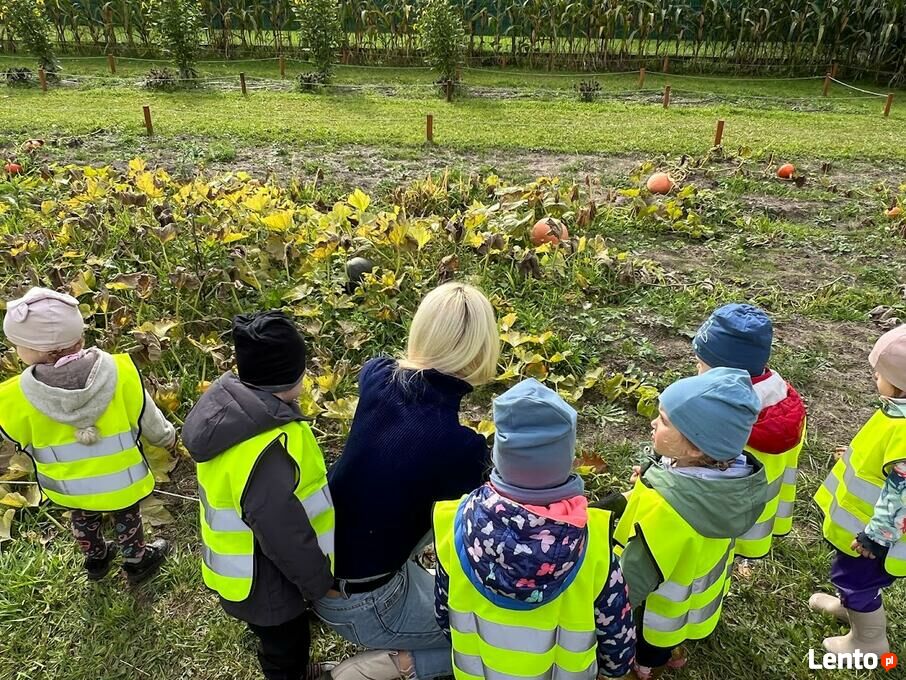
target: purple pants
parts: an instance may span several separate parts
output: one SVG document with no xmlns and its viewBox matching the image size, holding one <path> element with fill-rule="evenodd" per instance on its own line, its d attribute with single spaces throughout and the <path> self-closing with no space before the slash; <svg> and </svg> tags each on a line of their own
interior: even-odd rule
<svg viewBox="0 0 906 680">
<path fill-rule="evenodd" d="M 883 558 L 872 559 L 861 557 L 853 557 L 837 550 L 831 566 L 830 580 L 837 590 L 843 606 L 856 612 L 867 613 L 875 611 L 882 606 L 882 589 L 894 584 L 895 578 L 885 571 Z"/>
</svg>

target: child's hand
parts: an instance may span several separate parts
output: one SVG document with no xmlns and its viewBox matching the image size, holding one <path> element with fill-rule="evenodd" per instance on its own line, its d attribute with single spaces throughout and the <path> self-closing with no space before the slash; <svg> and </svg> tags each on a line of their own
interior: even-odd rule
<svg viewBox="0 0 906 680">
<path fill-rule="evenodd" d="M 636 465 L 632 467 L 632 473 L 629 480 L 632 485 L 637 481 L 641 474 L 641 466 Z"/>
<path fill-rule="evenodd" d="M 863 546 L 856 537 L 853 541 L 850 547 L 852 550 L 858 553 L 863 557 L 870 559 L 876 559 L 876 556 L 870 551 Z"/>
<path fill-rule="evenodd" d="M 834 460 L 840 460 L 845 454 L 849 447 L 843 446 L 837 446 L 834 451 L 833 456 Z"/>
</svg>

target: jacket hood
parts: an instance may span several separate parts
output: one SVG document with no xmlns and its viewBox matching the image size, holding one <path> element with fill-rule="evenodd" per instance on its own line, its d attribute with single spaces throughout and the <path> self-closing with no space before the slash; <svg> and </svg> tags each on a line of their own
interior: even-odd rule
<svg viewBox="0 0 906 680">
<path fill-rule="evenodd" d="M 489 485 L 484 485 L 468 496 L 463 506 L 455 538 L 459 548 L 463 548 L 471 568 L 466 571 L 473 583 L 488 599 L 505 598 L 533 607 L 540 606 L 556 597 L 572 580 L 586 543 L 586 529 L 540 516 L 500 494 Z"/>
<path fill-rule="evenodd" d="M 801 440 L 806 418 L 806 410 L 800 394 L 775 371 L 770 371 L 753 381 L 753 386 L 761 402 L 761 410 L 748 441 L 749 446 L 759 452 L 770 454 L 783 453 L 796 447 Z"/>
<path fill-rule="evenodd" d="M 701 535 L 711 538 L 736 538 L 743 535 L 756 523 L 764 508 L 768 488 L 763 465 L 752 456 L 747 454 L 747 461 L 754 471 L 746 477 L 723 479 L 701 478 L 678 474 L 657 465 L 651 465 L 645 472 L 642 479 L 643 483 L 659 492 L 670 505 Z"/>
<path fill-rule="evenodd" d="M 245 385 L 233 372 L 227 372 L 211 385 L 188 414 L 182 430 L 182 440 L 195 462 L 206 462 L 234 446 L 250 438 L 274 428 L 303 418 L 297 405 L 284 402 L 271 394 Z"/>
<path fill-rule="evenodd" d="M 31 366 L 21 375 L 20 386 L 26 398 L 36 409 L 57 422 L 73 426 L 80 429 L 94 426 L 109 406 L 116 389 L 118 374 L 116 364 L 111 355 L 96 348 L 86 350 L 86 356 L 78 362 L 93 360 L 93 364 L 78 389 L 70 389 L 44 383 L 35 376 L 37 367 Z M 74 373 L 80 369 L 72 364 L 51 370 L 51 375 L 62 383 L 67 382 L 65 373 Z"/>
</svg>

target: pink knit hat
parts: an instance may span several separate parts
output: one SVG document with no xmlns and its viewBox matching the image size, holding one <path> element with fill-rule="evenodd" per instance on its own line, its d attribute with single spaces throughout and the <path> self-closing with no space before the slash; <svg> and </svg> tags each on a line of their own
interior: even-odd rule
<svg viewBox="0 0 906 680">
<path fill-rule="evenodd" d="M 869 356 L 869 361 L 872 367 L 885 379 L 900 390 L 906 390 L 906 325 L 900 325 L 881 336 L 874 346 Z"/>
<path fill-rule="evenodd" d="M 9 342 L 16 346 L 24 347 L 41 352 L 51 352 L 72 347 L 83 337 L 84 325 L 78 302 L 74 297 L 45 288 L 32 288 L 23 297 L 7 302 L 7 309 L 3 324 L 3 330 Z"/>
</svg>

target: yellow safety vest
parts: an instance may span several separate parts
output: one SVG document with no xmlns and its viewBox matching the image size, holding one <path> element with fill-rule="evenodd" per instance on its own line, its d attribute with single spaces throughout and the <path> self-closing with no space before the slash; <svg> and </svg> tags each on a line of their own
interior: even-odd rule
<svg viewBox="0 0 906 680">
<path fill-rule="evenodd" d="M 227 600 L 237 602 L 245 600 L 252 590 L 254 578 L 254 535 L 242 518 L 241 500 L 249 478 L 261 454 L 278 438 L 298 467 L 298 479 L 295 493 L 317 535 L 319 547 L 329 558 L 333 568 L 335 512 L 327 483 L 325 461 L 308 424 L 300 421 L 294 421 L 251 438 L 196 466 L 201 505 L 200 520 L 202 544 L 202 573 L 205 584 Z"/>
<path fill-rule="evenodd" d="M 88 445 L 78 442 L 76 435 L 77 428 L 54 420 L 37 409 L 30 403 L 21 388 L 21 375 L 0 383 L 0 431 L 22 451 L 31 457 L 35 465 L 37 480 L 43 492 L 51 501 L 65 508 L 102 512 L 122 510 L 135 504 L 150 494 L 154 487 L 154 480 L 143 454 L 140 441 L 140 420 L 145 404 L 145 394 L 140 375 L 129 355 L 113 355 L 117 369 L 117 384 L 110 403 L 95 425 L 101 435 L 97 442 Z"/>
<path fill-rule="evenodd" d="M 741 537 L 737 539 L 735 553 L 746 558 L 760 558 L 766 556 L 770 550 L 774 536 L 783 536 L 791 532 L 798 471 L 798 460 L 806 438 L 805 428 L 799 443 L 793 448 L 785 452 L 776 454 L 767 454 L 746 446 L 745 450 L 763 464 L 768 482 L 767 499 L 764 510 L 755 525 Z"/>
<path fill-rule="evenodd" d="M 629 497 L 629 502 L 614 531 L 615 552 L 621 554 L 631 539 L 643 540 L 650 551 L 664 580 L 645 600 L 641 634 L 647 642 L 658 647 L 675 647 L 686 640 L 706 638 L 715 628 L 719 620 L 724 596 L 729 589 L 734 555 L 734 539 L 704 538 L 657 491 L 647 486 L 641 477 L 636 483 Z"/>
<path fill-rule="evenodd" d="M 460 500 L 440 502 L 435 505 L 433 517 L 437 558 L 449 576 L 448 606 L 455 678 L 474 680 L 524 680 L 542 678 L 546 680 L 594 680 L 597 673 L 594 603 L 609 579 L 611 515 L 607 510 L 589 509 L 586 545 L 574 579 L 555 599 L 530 608 L 519 602 L 501 597 L 495 605 L 473 583 L 463 566 L 469 562 L 464 548 L 457 539 L 462 505 L 467 497 Z"/>
<path fill-rule="evenodd" d="M 839 550 L 850 556 L 858 554 L 849 548 L 855 536 L 865 529 L 874 512 L 874 508 L 891 467 L 895 462 L 906 458 L 906 418 L 891 416 L 879 409 L 858 433 L 842 458 L 836 462 L 827 478 L 815 494 L 814 499 L 824 513 L 823 530 L 824 537 Z M 906 576 L 906 538 L 902 537 L 888 551 L 885 563 L 886 571 L 894 576 Z"/>
</svg>

